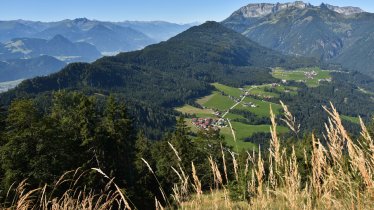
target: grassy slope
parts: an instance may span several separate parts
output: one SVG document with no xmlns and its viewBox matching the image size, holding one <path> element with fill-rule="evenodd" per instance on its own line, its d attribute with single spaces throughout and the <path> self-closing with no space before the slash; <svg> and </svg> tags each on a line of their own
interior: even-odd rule
<svg viewBox="0 0 374 210">
<path fill-rule="evenodd" d="M 235 109 L 243 110 L 247 110 L 261 117 L 269 117 L 270 115 L 270 104 L 275 114 L 279 114 L 281 109 L 281 106 L 278 104 L 273 103 L 265 101 L 259 100 L 252 98 L 247 98 L 249 97 L 245 98 L 243 102 L 236 107 Z M 259 106 L 254 108 L 250 107 L 247 107 L 242 104 L 246 102 L 251 102 L 257 106 Z"/>
<path fill-rule="evenodd" d="M 213 92 L 213 95 L 211 96 L 207 96 L 210 98 L 206 99 L 203 99 L 197 102 L 201 105 L 209 108 L 216 109 L 221 110 L 219 111 L 224 111 L 228 109 L 235 104 L 235 102 L 226 96 L 223 96 L 221 93 L 217 92 Z M 201 103 L 202 102 L 204 103 Z"/>
</svg>

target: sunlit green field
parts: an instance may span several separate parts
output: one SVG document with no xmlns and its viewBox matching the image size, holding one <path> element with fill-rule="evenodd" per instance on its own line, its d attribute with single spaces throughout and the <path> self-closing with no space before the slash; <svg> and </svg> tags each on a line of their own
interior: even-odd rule
<svg viewBox="0 0 374 210">
<path fill-rule="evenodd" d="M 249 142 L 243 142 L 246 138 L 251 136 L 255 133 L 261 132 L 264 133 L 269 133 L 270 131 L 270 125 L 250 125 L 238 122 L 236 122 L 232 121 L 231 123 L 233 127 L 235 134 L 236 138 L 236 142 L 235 142 L 230 128 L 228 127 L 222 129 L 221 131 L 222 135 L 224 135 L 226 140 L 229 145 L 233 146 L 235 150 L 244 150 L 257 149 L 257 146 Z M 277 129 L 278 133 L 284 133 L 289 132 L 287 128 L 282 126 L 278 126 Z"/>
<path fill-rule="evenodd" d="M 290 71 L 285 70 L 281 68 L 277 68 L 273 69 L 272 74 L 273 77 L 284 80 L 301 81 L 305 82 L 307 86 L 312 87 L 317 87 L 319 84 L 319 80 L 322 79 L 331 79 L 330 71 L 319 69 L 321 68 L 301 68 L 296 70 Z M 305 76 L 305 72 L 310 72 L 314 71 L 318 74 L 312 79 Z"/>
<path fill-rule="evenodd" d="M 209 99 L 200 104 L 201 105 L 212 109 L 216 109 L 221 111 L 225 111 L 227 110 L 235 104 L 235 101 L 231 100 L 228 96 L 225 96 L 218 92 L 213 92 L 212 96 L 209 96 Z"/>
<path fill-rule="evenodd" d="M 230 95 L 234 97 L 239 98 L 244 92 L 240 90 L 237 88 L 231 87 L 217 83 L 213 83 L 212 85 L 218 90 L 223 92 L 228 95 Z"/>
<path fill-rule="evenodd" d="M 246 97 L 242 103 L 238 105 L 235 109 L 244 110 L 250 111 L 260 117 L 269 117 L 270 115 L 270 104 L 272 108 L 272 109 L 275 114 L 279 114 L 281 109 L 281 105 L 273 103 L 266 101 L 259 100 L 255 99 L 254 98 Z M 258 107 L 252 108 L 254 107 L 245 106 L 244 103 L 248 103 L 250 102 L 256 105 Z"/>
</svg>

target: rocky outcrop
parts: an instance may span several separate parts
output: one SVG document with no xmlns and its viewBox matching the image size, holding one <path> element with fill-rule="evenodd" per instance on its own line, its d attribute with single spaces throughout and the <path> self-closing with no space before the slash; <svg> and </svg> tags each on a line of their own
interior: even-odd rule
<svg viewBox="0 0 374 210">
<path fill-rule="evenodd" d="M 296 8 L 303 9 L 307 7 L 312 7 L 312 5 L 305 3 L 301 1 L 295 1 L 297 2 L 287 3 L 282 3 L 272 4 L 266 3 L 254 4 L 250 4 L 241 8 L 238 11 L 234 12 L 238 15 L 242 15 L 244 17 L 248 18 L 261 17 L 274 13 L 276 13 L 282 10 L 290 8 Z"/>
<path fill-rule="evenodd" d="M 327 4 L 326 3 L 326 7 L 331 10 L 341 14 L 347 15 L 351 15 L 365 12 L 365 11 L 358 7 L 340 7 Z"/>
</svg>

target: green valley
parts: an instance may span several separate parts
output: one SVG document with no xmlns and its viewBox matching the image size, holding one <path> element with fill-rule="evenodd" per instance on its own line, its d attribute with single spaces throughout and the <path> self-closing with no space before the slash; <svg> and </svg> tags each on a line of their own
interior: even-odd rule
<svg viewBox="0 0 374 210">
<path fill-rule="evenodd" d="M 220 132 L 225 138 L 226 142 L 236 150 L 258 149 L 256 145 L 245 140 L 256 133 L 270 133 L 270 106 L 276 115 L 282 114 L 282 108 L 279 102 L 280 94 L 287 94 L 291 96 L 297 96 L 297 92 L 298 88 L 290 85 L 277 83 L 245 86 L 240 88 L 232 87 L 218 83 L 212 83 L 215 89 L 212 93 L 195 101 L 199 107 L 195 107 L 187 104 L 182 107 L 176 108 L 176 111 L 183 113 L 186 117 L 186 122 L 193 132 L 197 132 L 201 129 L 209 129 L 209 126 L 205 126 L 203 123 L 199 123 L 199 120 L 211 119 L 214 121 L 221 119 L 225 121 L 223 125 L 211 124 L 211 128 L 219 128 Z M 287 71 L 288 78 L 293 78 L 299 75 L 300 70 L 295 71 Z M 288 132 L 288 128 L 279 125 L 277 129 L 279 133 L 284 133 Z"/>
</svg>

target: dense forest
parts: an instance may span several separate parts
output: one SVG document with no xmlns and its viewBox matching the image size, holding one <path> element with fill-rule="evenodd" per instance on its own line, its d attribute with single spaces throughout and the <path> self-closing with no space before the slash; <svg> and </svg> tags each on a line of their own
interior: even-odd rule
<svg viewBox="0 0 374 210">
<path fill-rule="evenodd" d="M 142 130 L 135 130 L 133 120 L 128 115 L 125 104 L 111 96 L 105 98 L 92 96 L 88 97 L 78 92 L 71 92 L 61 91 L 53 94 L 52 104 L 48 110 L 38 110 L 35 100 L 24 99 L 16 100 L 12 103 L 7 111 L 2 113 L 0 132 L 1 148 L 1 189 L 11 189 L 13 183 L 19 183 L 26 178 L 30 188 L 53 183 L 65 172 L 79 168 L 83 171 L 93 168 L 99 168 L 111 177 L 115 177 L 116 184 L 130 192 L 131 198 L 139 207 L 148 208 L 152 207 L 154 196 L 159 195 L 158 184 L 149 172 L 141 158 L 147 161 L 153 168 L 157 168 L 156 175 L 165 189 L 170 189 L 176 178 L 169 167 L 174 164 L 175 169 L 179 166 L 191 172 L 191 161 L 194 161 L 201 177 L 209 183 L 211 178 L 206 167 L 206 157 L 211 155 L 215 159 L 219 158 L 221 146 L 226 147 L 222 137 L 215 131 L 200 133 L 197 138 L 192 139 L 189 134 L 189 130 L 184 123 L 183 118 L 179 119 L 173 132 L 166 134 L 162 140 L 157 142 L 151 142 L 145 136 Z M 99 190 L 107 183 L 100 176 L 90 173 L 81 179 L 79 185 L 94 190 Z M 179 162 L 174 156 L 174 150 L 178 151 L 183 161 Z M 4 200 L 7 190 L 0 191 L 0 196 Z"/>
</svg>

